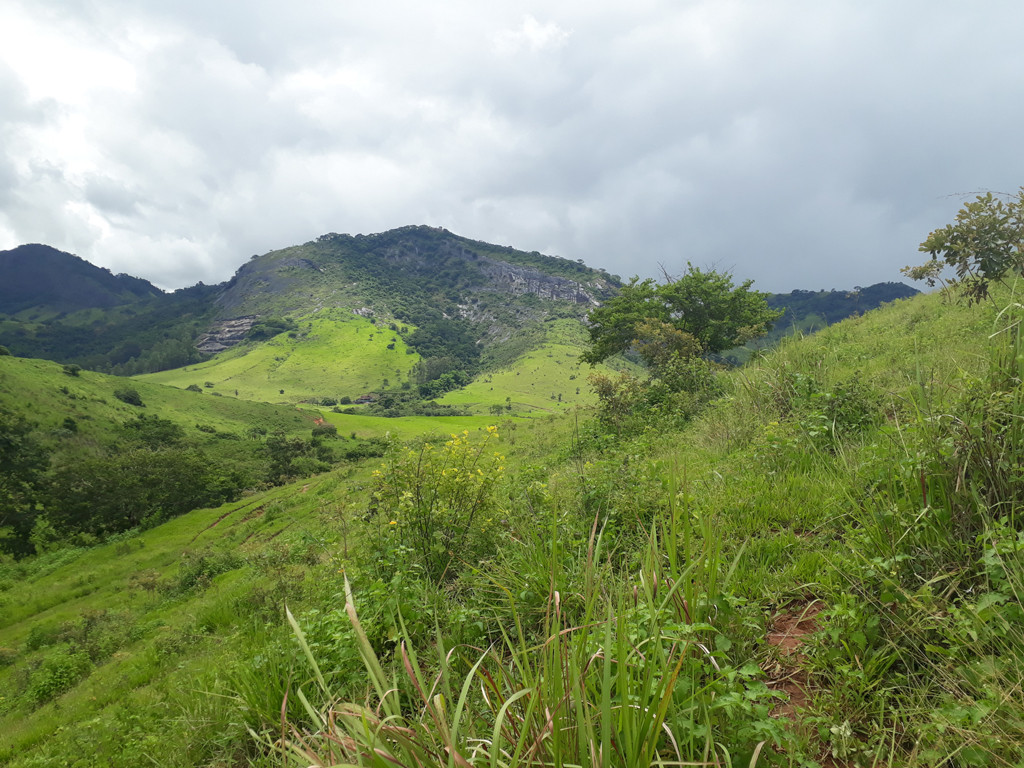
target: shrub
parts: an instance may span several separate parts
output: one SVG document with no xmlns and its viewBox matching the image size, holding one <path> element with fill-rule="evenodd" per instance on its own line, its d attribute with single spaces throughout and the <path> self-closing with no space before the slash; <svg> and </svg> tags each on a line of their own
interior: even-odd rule
<svg viewBox="0 0 1024 768">
<path fill-rule="evenodd" d="M 67 364 L 63 366 L 63 371 L 66 375 L 78 377 L 82 369 L 81 366 L 74 364 Z"/>
<path fill-rule="evenodd" d="M 335 425 L 328 422 L 324 422 L 315 424 L 312 429 L 312 434 L 313 438 L 324 437 L 332 438 L 337 437 L 337 428 Z"/>
<path fill-rule="evenodd" d="M 387 582 L 397 570 L 418 572 L 430 581 L 441 583 L 455 577 L 463 561 L 479 562 L 492 555 L 498 505 L 495 489 L 504 472 L 504 456 L 487 448 L 497 437 L 497 427 L 491 426 L 480 443 L 470 442 L 468 431 L 453 436 L 441 446 L 425 443 L 417 449 L 392 444 L 380 469 L 375 471 L 370 511 L 377 535 L 371 537 L 371 551 L 380 577 Z"/>
<path fill-rule="evenodd" d="M 201 393 L 203 392 L 202 388 L 196 384 L 190 384 L 186 389 L 186 391 Z"/>
<path fill-rule="evenodd" d="M 39 668 L 32 672 L 27 692 L 28 700 L 35 705 L 40 705 L 55 698 L 71 688 L 90 671 L 91 665 L 88 655 L 81 651 L 74 651 L 68 648 L 61 648 L 47 657 Z"/>
<path fill-rule="evenodd" d="M 139 407 L 143 407 L 143 402 L 137 390 L 130 388 L 123 388 L 114 390 L 114 396 L 119 400 L 128 404 Z"/>
</svg>

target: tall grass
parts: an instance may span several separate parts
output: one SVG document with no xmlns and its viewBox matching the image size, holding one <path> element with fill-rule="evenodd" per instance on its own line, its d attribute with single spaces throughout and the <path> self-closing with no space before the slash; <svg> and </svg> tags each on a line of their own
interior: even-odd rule
<svg viewBox="0 0 1024 768">
<path fill-rule="evenodd" d="M 734 568 L 720 559 L 720 546 L 710 525 L 694 532 L 688 511 L 677 508 L 673 491 L 666 514 L 652 527 L 640 570 L 629 585 L 602 564 L 608 553 L 596 520 L 591 531 L 582 578 L 582 594 L 573 596 L 571 609 L 558 588 L 549 590 L 542 631 L 534 634 L 517 613 L 515 596 L 503 587 L 512 621 L 489 647 L 447 647 L 440 631 L 428 651 L 418 653 L 401 620 L 402 638 L 392 660 L 379 659 L 363 629 L 347 578 L 345 582 L 345 608 L 372 688 L 365 703 L 336 700 L 297 620 L 288 618 L 311 669 L 312 698 L 300 686 L 292 693 L 304 704 L 305 724 L 283 718 L 280 732 L 262 737 L 295 765 L 426 765 L 516 767 L 566 765 L 579 766 L 732 765 L 739 754 L 747 765 L 756 765 L 766 737 L 779 744 L 785 735 L 767 716 L 771 697 L 753 664 L 738 670 L 730 665 L 726 651 L 730 644 L 716 621 L 718 598 Z M 718 738 L 731 729 L 749 741 L 736 750 Z M 311 698 L 331 702 L 318 708 L 309 703 Z"/>
</svg>

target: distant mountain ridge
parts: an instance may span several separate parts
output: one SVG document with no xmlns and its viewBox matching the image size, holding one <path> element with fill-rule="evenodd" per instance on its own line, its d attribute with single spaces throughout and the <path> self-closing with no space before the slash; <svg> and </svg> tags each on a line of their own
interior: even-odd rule
<svg viewBox="0 0 1024 768">
<path fill-rule="evenodd" d="M 493 368 L 519 356 L 542 335 L 541 323 L 562 317 L 584 322 L 588 310 L 616 293 L 621 278 L 579 262 L 465 238 L 439 227 L 407 226 L 372 235 L 325 234 L 310 242 L 250 257 L 225 284 L 195 286 L 166 294 L 145 279 L 111 273 L 71 254 L 38 243 L 0 252 L 0 342 L 18 356 L 44 358 L 126 376 L 190 365 L 246 341 L 256 330 L 281 332 L 298 318 L 311 318 L 322 312 L 347 312 L 417 328 L 408 341 L 415 352 L 467 371 Z M 918 291 L 898 283 L 883 283 L 850 291 L 798 291 L 768 296 L 769 305 L 787 310 L 763 346 L 795 330 L 808 332 Z"/>
<path fill-rule="evenodd" d="M 472 357 L 494 345 L 508 344 L 524 327 L 557 316 L 583 318 L 587 309 L 615 293 L 620 279 L 574 261 L 463 238 L 439 227 L 410 226 L 371 235 L 327 234 L 305 244 L 254 256 L 226 283 L 164 293 L 143 279 L 115 276 L 72 255 L 44 246 L 23 246 L 0 263 L 0 283 L 11 286 L 7 302 L 0 304 L 0 339 L 14 354 L 76 363 L 102 371 L 130 374 L 180 367 L 239 343 L 261 319 L 288 316 L 304 317 L 328 309 L 343 309 L 415 325 L 443 343 L 430 353 Z"/>
<path fill-rule="evenodd" d="M 58 312 L 72 312 L 88 308 L 107 308 L 162 294 L 161 290 L 146 280 L 124 274 L 115 275 L 107 269 L 98 267 L 79 257 L 42 244 L 27 244 L 0 253 L 0 314 L 12 315 L 31 308 L 48 309 Z"/>
</svg>

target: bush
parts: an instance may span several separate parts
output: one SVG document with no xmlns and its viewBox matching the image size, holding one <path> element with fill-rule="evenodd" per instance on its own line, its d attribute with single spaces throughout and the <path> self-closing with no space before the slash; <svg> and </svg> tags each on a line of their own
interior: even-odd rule
<svg viewBox="0 0 1024 768">
<path fill-rule="evenodd" d="M 63 366 L 63 372 L 67 375 L 76 377 L 79 376 L 82 369 L 81 366 L 74 364 L 67 364 Z"/>
<path fill-rule="evenodd" d="M 114 396 L 119 400 L 128 404 L 139 407 L 143 407 L 142 399 L 137 390 L 128 388 L 114 390 Z"/>
<path fill-rule="evenodd" d="M 492 555 L 499 507 L 495 489 L 504 472 L 504 456 L 487 448 L 497 437 L 497 427 L 491 426 L 481 443 L 470 442 L 468 431 L 453 436 L 441 446 L 425 443 L 417 449 L 392 444 L 380 469 L 375 470 L 370 512 L 376 535 L 370 535 L 370 545 L 378 576 L 388 582 L 396 571 L 414 571 L 433 582 L 440 583 L 453 579 L 464 562 L 481 562 Z"/>
<path fill-rule="evenodd" d="M 57 697 L 77 684 L 79 680 L 87 675 L 91 668 L 91 663 L 87 654 L 81 651 L 74 651 L 69 648 L 61 648 L 47 657 L 39 668 L 32 671 L 26 695 L 32 704 L 38 706 Z"/>
<path fill-rule="evenodd" d="M 312 434 L 313 438 L 324 437 L 332 438 L 337 437 L 337 428 L 335 425 L 328 422 L 316 423 L 312 429 Z"/>
</svg>

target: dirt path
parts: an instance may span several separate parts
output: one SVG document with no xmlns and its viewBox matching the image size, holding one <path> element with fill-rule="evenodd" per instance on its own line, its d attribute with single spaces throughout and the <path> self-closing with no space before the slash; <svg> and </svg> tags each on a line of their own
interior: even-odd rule
<svg viewBox="0 0 1024 768">
<path fill-rule="evenodd" d="M 766 664 L 765 671 L 769 679 L 767 684 L 770 689 L 788 694 L 788 701 L 779 704 L 773 712 L 773 716 L 793 720 L 798 709 L 805 707 L 809 699 L 809 681 L 801 648 L 806 637 L 818 630 L 817 617 L 825 606 L 818 600 L 805 601 L 790 604 L 775 617 L 767 637 L 767 643 L 775 652 Z"/>
</svg>

